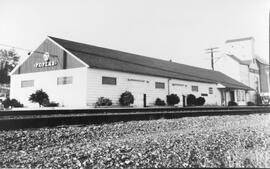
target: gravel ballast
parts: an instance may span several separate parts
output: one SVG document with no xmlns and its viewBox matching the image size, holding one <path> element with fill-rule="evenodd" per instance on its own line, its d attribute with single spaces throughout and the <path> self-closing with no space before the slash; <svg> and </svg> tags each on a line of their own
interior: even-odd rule
<svg viewBox="0 0 270 169">
<path fill-rule="evenodd" d="M 5 168 L 113 168 L 164 168 L 174 167 L 178 168 L 185 167 L 259 167 L 270 168 L 270 114 L 261 115 L 257 115 L 229 116 L 221 116 L 189 117 L 178 119 L 165 119 L 146 121 L 140 121 L 122 122 L 110 124 L 82 126 L 63 126 L 55 128 L 48 128 L 8 131 L 1 131 L 0 136 L 0 167 Z"/>
</svg>

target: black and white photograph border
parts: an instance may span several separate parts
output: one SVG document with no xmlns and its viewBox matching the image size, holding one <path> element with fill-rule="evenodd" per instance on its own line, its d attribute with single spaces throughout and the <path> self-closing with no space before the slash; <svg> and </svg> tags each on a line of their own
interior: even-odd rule
<svg viewBox="0 0 270 169">
<path fill-rule="evenodd" d="M 270 75 L 269 71 L 270 51 L 270 0 L 262 0 L 116 0 L 112 1 L 100 0 L 0 0 L 0 168 L 270 168 Z"/>
</svg>

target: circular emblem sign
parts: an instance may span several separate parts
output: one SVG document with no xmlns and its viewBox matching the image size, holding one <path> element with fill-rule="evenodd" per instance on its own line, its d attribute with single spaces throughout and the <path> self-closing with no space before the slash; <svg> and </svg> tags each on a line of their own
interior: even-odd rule
<svg viewBox="0 0 270 169">
<path fill-rule="evenodd" d="M 48 52 L 45 52 L 43 56 L 43 58 L 45 62 L 49 61 L 49 58 L 50 56 Z"/>
</svg>

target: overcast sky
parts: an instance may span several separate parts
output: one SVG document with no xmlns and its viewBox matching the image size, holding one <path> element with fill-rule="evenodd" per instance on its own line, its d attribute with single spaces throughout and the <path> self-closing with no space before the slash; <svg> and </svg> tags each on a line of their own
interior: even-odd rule
<svg viewBox="0 0 270 169">
<path fill-rule="evenodd" d="M 34 50 L 48 35 L 118 50 L 167 60 L 171 59 L 176 62 L 207 68 L 210 68 L 210 55 L 205 53 L 204 49 L 211 47 L 222 46 L 226 40 L 230 39 L 247 37 L 252 36 L 255 38 L 255 52 L 263 58 L 268 61 L 269 17 L 270 0 L 106 0 L 15 0 L 0 0 L 0 44 L 6 44 Z M 26 55 L 25 51 L 17 51 L 22 55 Z M 216 52 L 216 57 L 220 54 Z"/>
</svg>

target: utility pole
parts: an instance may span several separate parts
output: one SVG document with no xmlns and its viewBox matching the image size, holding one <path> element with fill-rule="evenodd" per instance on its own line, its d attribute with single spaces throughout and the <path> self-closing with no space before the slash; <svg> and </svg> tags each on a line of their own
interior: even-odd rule
<svg viewBox="0 0 270 169">
<path fill-rule="evenodd" d="M 214 50 L 218 49 L 218 47 L 211 47 L 213 48 L 204 49 L 208 52 L 205 53 L 211 53 L 211 65 L 213 71 L 214 69 L 214 53 L 219 52 Z"/>
</svg>

